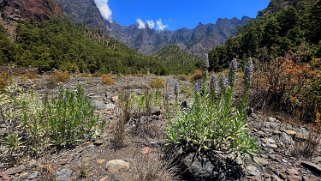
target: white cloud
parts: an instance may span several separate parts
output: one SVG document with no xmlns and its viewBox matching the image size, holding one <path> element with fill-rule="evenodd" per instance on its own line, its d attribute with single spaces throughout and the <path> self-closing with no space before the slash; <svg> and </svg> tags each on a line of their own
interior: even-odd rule
<svg viewBox="0 0 321 181">
<path fill-rule="evenodd" d="M 138 28 L 141 29 L 145 29 L 146 27 L 146 25 L 144 21 L 140 19 L 137 19 L 136 21 L 138 25 Z"/>
<path fill-rule="evenodd" d="M 162 20 L 160 19 L 159 18 L 156 22 L 153 20 L 149 20 L 143 21 L 142 19 L 138 18 L 136 21 L 139 29 L 145 29 L 147 27 L 150 29 L 155 29 L 161 31 L 166 30 L 164 29 L 168 28 L 168 25 L 163 24 Z"/>
<path fill-rule="evenodd" d="M 155 22 L 152 20 L 148 20 L 146 21 L 148 26 L 150 29 L 154 29 L 155 27 Z"/>
<path fill-rule="evenodd" d="M 95 3 L 101 14 L 104 19 L 106 19 L 106 20 L 111 22 L 112 20 L 112 11 L 109 6 L 108 4 L 108 0 L 95 0 Z"/>
<path fill-rule="evenodd" d="M 156 21 L 157 27 L 157 28 L 159 31 L 163 31 L 164 29 L 168 28 L 168 25 L 163 24 L 161 19 L 160 19 Z"/>
</svg>

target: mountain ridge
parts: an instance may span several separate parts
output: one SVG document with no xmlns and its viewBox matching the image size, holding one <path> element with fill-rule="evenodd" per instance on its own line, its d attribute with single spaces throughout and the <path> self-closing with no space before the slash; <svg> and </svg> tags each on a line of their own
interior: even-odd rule
<svg viewBox="0 0 321 181">
<path fill-rule="evenodd" d="M 214 23 L 204 24 L 200 23 L 195 28 L 191 29 L 182 28 L 174 31 L 168 30 L 162 31 L 154 30 L 147 28 L 143 29 L 139 29 L 137 23 L 129 26 L 123 26 L 115 22 L 109 22 L 103 19 L 93 0 L 55 0 L 63 10 L 65 14 L 75 22 L 87 25 L 88 26 L 101 29 L 124 44 L 144 54 L 150 55 L 155 53 L 162 48 L 171 45 L 177 45 L 190 54 L 196 55 L 202 57 L 211 49 L 218 45 L 222 45 L 229 37 L 237 32 L 238 27 L 246 24 L 252 19 L 246 16 L 245 16 L 240 19 L 236 18 L 220 18 Z"/>
</svg>

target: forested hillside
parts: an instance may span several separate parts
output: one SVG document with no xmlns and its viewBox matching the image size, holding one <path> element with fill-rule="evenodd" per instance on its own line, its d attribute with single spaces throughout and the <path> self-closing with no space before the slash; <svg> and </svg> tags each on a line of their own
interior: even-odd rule
<svg viewBox="0 0 321 181">
<path fill-rule="evenodd" d="M 279 56 L 283 56 L 290 51 L 293 52 L 301 51 L 301 53 L 306 55 L 303 57 L 307 62 L 312 57 L 321 55 L 321 0 L 272 0 L 269 6 L 264 10 L 259 13 L 258 17 L 240 29 L 236 36 L 233 37 L 228 40 L 225 45 L 216 48 L 209 53 L 211 69 L 218 70 L 227 66 L 229 61 L 235 57 L 241 59 L 245 59 L 249 57 L 256 58 L 261 61 L 269 61 Z"/>
<path fill-rule="evenodd" d="M 13 64 L 24 67 L 35 67 L 42 71 L 46 71 L 56 69 L 64 70 L 72 72 L 96 72 L 96 71 L 112 73 L 127 73 L 149 72 L 157 74 L 178 73 L 187 73 L 195 68 L 195 62 L 187 65 L 178 63 L 185 59 L 190 60 L 189 55 L 168 61 L 163 61 L 158 58 L 155 59 L 150 56 L 145 56 L 129 48 L 110 37 L 99 31 L 88 29 L 80 25 L 75 25 L 67 19 L 61 18 L 55 18 L 55 19 L 43 21 L 34 21 L 30 23 L 22 23 L 18 25 L 16 32 L 16 41 L 11 41 L 3 27 L 1 27 L 0 36 L 0 56 L 1 60 L 0 65 Z M 171 69 L 173 64 L 178 65 L 178 69 Z"/>
</svg>

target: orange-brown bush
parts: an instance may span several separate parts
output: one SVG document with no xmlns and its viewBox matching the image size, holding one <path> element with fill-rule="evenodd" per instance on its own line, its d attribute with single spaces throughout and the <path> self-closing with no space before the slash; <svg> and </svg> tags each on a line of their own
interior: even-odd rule
<svg viewBox="0 0 321 181">
<path fill-rule="evenodd" d="M 63 82 L 63 83 L 67 82 L 70 78 L 70 76 L 68 72 L 55 71 L 54 73 L 50 78 L 51 81 L 56 82 Z"/>
<path fill-rule="evenodd" d="M 115 82 L 111 74 L 105 74 L 101 76 L 102 83 L 106 85 L 114 85 L 115 83 Z"/>
<path fill-rule="evenodd" d="M 7 85 L 8 81 L 8 77 L 6 73 L 0 73 L 0 91 L 4 89 Z"/>
<path fill-rule="evenodd" d="M 320 67 L 315 65 L 320 65 L 320 59 L 315 59 L 309 63 L 303 63 L 297 60 L 297 58 L 290 55 L 288 55 L 282 58 L 279 58 L 263 67 L 261 71 L 257 71 L 254 81 L 256 89 L 256 95 L 252 96 L 251 106 L 254 106 L 271 108 L 286 112 L 305 120 L 314 121 L 318 120 L 318 115 L 320 114 L 321 88 L 321 71 Z"/>
<path fill-rule="evenodd" d="M 191 78 L 192 83 L 193 82 L 199 79 L 202 79 L 203 75 L 202 77 L 202 71 L 200 69 L 196 69 L 194 72 L 194 73 Z"/>
<path fill-rule="evenodd" d="M 28 71 L 26 72 L 22 75 L 28 79 L 33 80 L 37 78 L 38 77 L 37 73 L 30 71 Z"/>
<path fill-rule="evenodd" d="M 155 78 L 150 81 L 149 82 L 149 86 L 152 88 L 161 89 L 165 87 L 165 82 L 162 78 L 158 77 Z"/>
</svg>

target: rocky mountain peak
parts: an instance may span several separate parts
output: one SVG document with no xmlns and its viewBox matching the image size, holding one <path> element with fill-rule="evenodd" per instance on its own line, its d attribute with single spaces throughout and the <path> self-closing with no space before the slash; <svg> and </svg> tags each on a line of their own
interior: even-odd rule
<svg viewBox="0 0 321 181">
<path fill-rule="evenodd" d="M 61 11 L 58 5 L 52 0 L 0 0 L 0 6 L 1 18 L 8 21 L 18 21 L 16 22 L 24 21 L 30 19 L 42 20 L 43 19 L 48 19 L 61 13 Z"/>
</svg>

